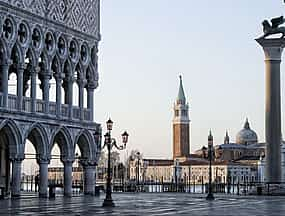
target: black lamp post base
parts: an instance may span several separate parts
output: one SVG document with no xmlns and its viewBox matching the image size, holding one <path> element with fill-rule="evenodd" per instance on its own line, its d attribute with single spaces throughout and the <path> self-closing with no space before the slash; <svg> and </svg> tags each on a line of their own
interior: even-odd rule
<svg viewBox="0 0 285 216">
<path fill-rule="evenodd" d="M 206 200 L 210 200 L 210 201 L 215 199 L 212 193 L 209 193 L 206 198 Z"/>
<path fill-rule="evenodd" d="M 115 205 L 112 199 L 106 199 L 105 197 L 102 207 L 115 207 Z"/>
</svg>

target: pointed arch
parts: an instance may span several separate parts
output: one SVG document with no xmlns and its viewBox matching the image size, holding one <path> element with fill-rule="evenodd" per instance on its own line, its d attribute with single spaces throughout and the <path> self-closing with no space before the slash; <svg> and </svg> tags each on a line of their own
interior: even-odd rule
<svg viewBox="0 0 285 216">
<path fill-rule="evenodd" d="M 69 58 L 65 60 L 64 65 L 64 71 L 63 71 L 65 75 L 69 76 L 73 76 L 72 72 L 73 73 L 72 67 L 73 69 L 71 62 L 71 60 Z"/>
<path fill-rule="evenodd" d="M 36 151 L 37 157 L 38 158 L 49 158 L 49 151 L 48 146 L 49 142 L 48 140 L 48 136 L 45 129 L 44 128 L 40 123 L 34 123 L 25 134 L 24 139 L 24 143 L 26 143 L 25 141 L 28 139 L 33 145 Z"/>
<path fill-rule="evenodd" d="M 75 148 L 76 144 L 77 144 L 81 152 L 81 156 L 83 159 L 87 159 L 90 160 L 94 158 L 94 154 L 96 151 L 96 147 L 92 134 L 86 129 L 84 129 L 80 131 L 75 138 L 74 146 L 74 150 L 75 152 Z"/>
<path fill-rule="evenodd" d="M 8 119 L 1 122 L 0 127 L 0 135 L 3 131 L 3 133 L 7 138 L 9 151 L 10 153 L 10 157 L 16 157 L 20 156 L 23 157 L 24 153 L 24 149 L 22 140 L 22 136 L 19 129 L 17 125 L 13 120 Z"/>
<path fill-rule="evenodd" d="M 92 65 L 91 64 L 87 67 L 86 72 L 86 79 L 88 83 L 89 83 L 93 81 L 95 76 L 94 75 L 94 71 Z"/>
<path fill-rule="evenodd" d="M 11 59 L 12 59 L 14 64 L 19 64 L 24 63 L 24 54 L 22 49 L 19 43 L 17 42 L 16 42 L 13 47 L 11 53 Z"/>
<path fill-rule="evenodd" d="M 6 62 L 4 61 L 7 61 L 9 55 L 8 52 L 9 50 L 7 45 L 5 41 L 1 36 L 0 38 L 0 63 L 2 64 Z"/>
<path fill-rule="evenodd" d="M 80 62 L 82 61 L 79 61 L 76 66 L 75 69 L 75 75 L 77 78 L 78 80 L 80 76 L 85 77 L 86 77 L 84 67 L 82 63 Z"/>
<path fill-rule="evenodd" d="M 57 143 L 60 149 L 61 155 L 61 160 L 68 159 L 72 159 L 74 158 L 73 149 L 73 143 L 72 138 L 68 129 L 64 126 L 60 126 L 53 134 L 51 140 L 49 149 L 49 153 L 50 155 L 55 143 Z"/>
<path fill-rule="evenodd" d="M 28 63 L 31 64 L 33 66 L 37 66 L 38 64 L 38 59 L 36 54 L 34 50 L 30 48 L 29 48 L 26 53 L 26 59 L 29 59 L 30 62 Z M 27 63 L 26 61 L 25 63 Z"/>
<path fill-rule="evenodd" d="M 58 74 L 61 73 L 61 65 L 59 57 L 56 55 L 55 55 L 52 60 L 51 67 L 54 73 L 54 74 Z"/>
</svg>

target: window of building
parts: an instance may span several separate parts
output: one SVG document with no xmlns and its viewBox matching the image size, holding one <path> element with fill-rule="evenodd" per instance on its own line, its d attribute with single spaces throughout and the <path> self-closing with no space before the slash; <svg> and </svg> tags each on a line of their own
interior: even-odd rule
<svg viewBox="0 0 285 216">
<path fill-rule="evenodd" d="M 178 117 L 179 115 L 179 110 L 175 110 L 175 116 Z"/>
</svg>

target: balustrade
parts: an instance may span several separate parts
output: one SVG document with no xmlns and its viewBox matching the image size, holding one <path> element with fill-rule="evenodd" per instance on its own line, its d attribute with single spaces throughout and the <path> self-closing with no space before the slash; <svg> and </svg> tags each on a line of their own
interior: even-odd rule
<svg viewBox="0 0 285 216">
<path fill-rule="evenodd" d="M 11 110 L 16 110 L 17 108 L 17 96 L 13 95 L 8 95 L 8 108 Z"/>
<path fill-rule="evenodd" d="M 68 104 L 62 104 L 61 107 L 61 116 L 65 118 L 69 117 L 68 116 L 68 112 L 69 108 Z"/>
<path fill-rule="evenodd" d="M 31 112 L 31 99 L 28 97 L 24 97 L 23 100 L 23 105 L 24 107 L 23 108 L 25 112 Z"/>
<path fill-rule="evenodd" d="M 43 113 L 44 113 L 44 109 L 45 103 L 43 100 L 36 100 L 36 112 Z"/>
<path fill-rule="evenodd" d="M 56 103 L 54 102 L 50 102 L 49 105 L 49 114 L 54 115 L 56 115 Z"/>
<path fill-rule="evenodd" d="M 0 93 L 0 108 L 5 109 L 23 112 L 32 112 L 32 108 L 31 105 L 32 101 L 30 97 L 23 97 L 23 106 L 22 110 L 19 110 L 17 99 L 17 95 L 8 95 L 8 107 L 6 108 L 3 105 L 3 93 Z M 46 101 L 37 99 L 36 102 L 36 113 L 34 114 L 41 114 L 45 113 L 45 102 Z M 60 117 L 65 118 L 69 118 L 69 110 L 70 108 L 68 104 L 61 104 L 61 110 Z M 83 120 L 88 121 L 92 121 L 91 116 L 92 114 L 90 109 L 84 107 L 83 112 Z M 72 109 L 73 116 L 72 114 L 73 119 L 78 120 L 80 119 L 80 108 L 76 106 L 73 106 Z M 49 112 L 48 114 L 52 116 L 56 116 L 56 103 L 54 102 L 49 102 Z"/>
<path fill-rule="evenodd" d="M 78 107 L 74 107 L 73 110 L 73 118 L 75 119 L 79 119 L 80 117 L 80 108 Z"/>
<path fill-rule="evenodd" d="M 3 105 L 3 95 L 4 94 L 0 93 L 0 107 L 4 106 Z"/>
</svg>

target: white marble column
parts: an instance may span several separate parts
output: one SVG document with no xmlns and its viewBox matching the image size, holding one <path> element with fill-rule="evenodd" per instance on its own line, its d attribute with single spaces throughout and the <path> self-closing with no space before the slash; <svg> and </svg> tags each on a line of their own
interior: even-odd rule
<svg viewBox="0 0 285 216">
<path fill-rule="evenodd" d="M 1 65 L 2 79 L 2 84 L 3 98 L 2 105 L 7 108 L 8 106 L 8 87 L 9 71 L 9 63 L 5 63 Z"/>
<path fill-rule="evenodd" d="M 285 39 L 268 39 L 260 38 L 256 40 L 262 47 L 264 51 L 265 57 L 265 65 L 266 69 L 265 72 L 266 76 L 265 80 L 266 80 L 265 116 L 266 142 L 267 146 L 266 153 L 266 182 L 281 182 L 281 151 L 280 147 L 281 143 L 281 106 L 280 83 L 280 69 L 281 57 L 283 49 L 285 45 Z"/>
<path fill-rule="evenodd" d="M 72 167 L 73 161 L 69 160 L 65 160 L 67 161 L 64 161 L 64 196 L 69 197 L 73 196 L 72 195 Z"/>
<path fill-rule="evenodd" d="M 32 68 L 30 72 L 31 72 L 31 90 L 30 94 L 31 102 L 31 112 L 36 112 L 36 96 L 37 82 L 36 84 L 37 76 L 37 72 L 35 68 Z"/>
<path fill-rule="evenodd" d="M 87 195 L 95 195 L 96 177 L 96 166 L 94 165 L 85 165 L 87 166 L 83 166 L 84 176 L 84 194 Z"/>
<path fill-rule="evenodd" d="M 39 168 L 39 197 L 47 197 L 48 180 L 48 168 L 49 160 L 45 159 L 47 160 L 40 159 L 42 160 L 38 160 Z"/>
<path fill-rule="evenodd" d="M 90 120 L 93 121 L 94 119 L 94 88 L 90 87 L 87 87 L 87 107 L 90 111 Z"/>
<path fill-rule="evenodd" d="M 23 77 L 25 65 L 23 64 L 21 64 L 17 66 L 17 97 L 18 109 L 21 110 L 22 110 L 23 106 Z"/>
<path fill-rule="evenodd" d="M 61 75 L 57 74 L 55 77 L 56 81 L 56 113 L 57 117 L 60 117 L 61 113 L 61 91 L 62 83 L 62 79 Z"/>
<path fill-rule="evenodd" d="M 12 159 L 12 177 L 11 192 L 11 196 L 14 197 L 18 197 L 20 196 L 21 186 L 21 169 L 22 159 Z"/>
</svg>

